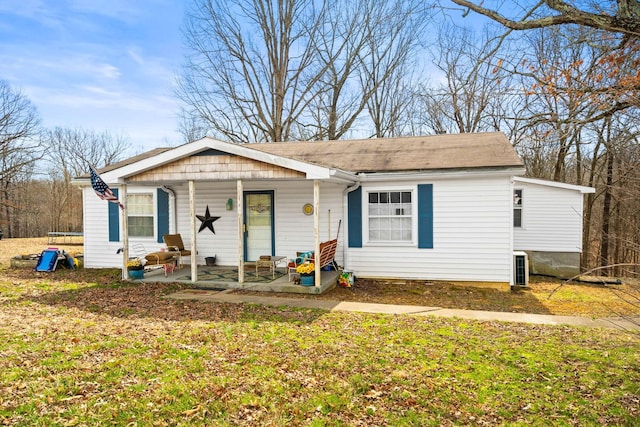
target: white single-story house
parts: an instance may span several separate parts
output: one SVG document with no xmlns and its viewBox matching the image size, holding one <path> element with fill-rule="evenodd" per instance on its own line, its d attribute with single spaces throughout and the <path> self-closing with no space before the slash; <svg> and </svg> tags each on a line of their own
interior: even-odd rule
<svg viewBox="0 0 640 427">
<path fill-rule="evenodd" d="M 216 265 L 241 266 L 264 255 L 295 257 L 297 251 L 318 249 L 320 242 L 338 238 L 337 263 L 358 277 L 490 282 L 514 285 L 514 251 L 525 251 L 533 260 L 562 259 L 562 268 L 578 269 L 581 250 L 583 195 L 592 188 L 520 177 L 526 173 L 523 164 L 505 135 L 499 132 L 378 139 L 277 143 L 231 144 L 207 137 L 173 148 L 156 149 L 99 170 L 100 175 L 126 206 L 125 210 L 96 196 L 87 177 L 76 180 L 83 186 L 85 267 L 122 267 L 124 257 L 117 250 L 141 243 L 149 252 L 163 248 L 163 234 L 180 233 L 192 256 L 186 259 L 195 278 L 197 265 L 204 265 L 206 257 L 216 256 Z"/>
</svg>

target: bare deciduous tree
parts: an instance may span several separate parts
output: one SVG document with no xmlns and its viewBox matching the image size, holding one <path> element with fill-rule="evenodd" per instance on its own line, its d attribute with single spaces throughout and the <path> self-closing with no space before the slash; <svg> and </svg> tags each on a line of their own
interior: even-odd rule
<svg viewBox="0 0 640 427">
<path fill-rule="evenodd" d="M 589 85 L 571 86 L 572 90 L 579 90 L 584 94 L 590 95 L 593 103 L 597 103 L 601 109 L 600 114 L 587 118 L 591 121 L 599 120 L 626 109 L 640 106 L 640 74 L 636 73 L 640 65 L 640 2 L 636 0 L 622 0 L 598 2 L 568 2 L 560 0 L 544 0 L 533 2 L 526 0 L 519 0 L 517 9 L 509 4 L 509 12 L 516 10 L 521 11 L 519 15 L 509 18 L 499 12 L 500 4 L 496 3 L 494 8 L 485 7 L 484 3 L 465 0 L 452 0 L 453 2 L 483 15 L 509 28 L 516 30 L 529 30 L 553 27 L 562 28 L 576 27 L 593 30 L 590 37 L 575 40 L 575 42 L 589 45 L 598 44 L 604 53 L 597 63 L 599 70 L 594 76 L 599 78 L 591 80 Z M 546 81 L 539 79 L 541 83 L 558 92 L 565 92 L 570 89 L 562 85 L 562 81 Z"/>
<path fill-rule="evenodd" d="M 582 183 L 580 167 L 576 171 L 577 177 L 568 177 L 566 173 L 567 162 L 571 157 L 580 162 L 582 153 L 580 146 L 584 133 L 585 124 L 593 121 L 594 117 L 600 114 L 600 110 L 589 94 L 579 88 L 589 84 L 596 72 L 596 65 L 603 54 L 599 48 L 578 42 L 589 35 L 592 30 L 576 29 L 545 29 L 531 34 L 526 40 L 528 46 L 523 57 L 518 58 L 518 62 L 527 64 L 528 69 L 523 72 L 513 65 L 513 73 L 522 77 L 522 88 L 527 99 L 527 119 L 526 127 L 530 139 L 537 141 L 543 140 L 549 153 L 555 154 L 547 160 L 553 164 L 551 175 L 543 177 L 559 181 L 572 181 Z M 565 90 L 559 91 L 561 85 Z"/>
<path fill-rule="evenodd" d="M 368 13 L 364 20 L 366 32 L 366 48 L 361 55 L 364 66 L 364 74 L 361 78 L 361 85 L 370 118 L 373 125 L 373 136 L 379 138 L 401 134 L 402 118 L 411 102 L 410 97 L 413 96 L 412 79 L 416 77 L 412 71 L 416 66 L 414 62 L 417 47 L 425 41 L 421 37 L 430 22 L 421 2 L 414 3 L 410 1 L 385 2 L 373 1 L 380 8 Z"/>
<path fill-rule="evenodd" d="M 333 2 L 328 19 L 329 30 L 317 34 L 315 38 L 318 54 L 326 66 L 326 70 L 317 83 L 317 90 L 309 111 L 314 120 L 306 126 L 315 128 L 311 139 L 341 139 L 358 121 L 365 122 L 363 114 L 366 108 L 373 128 L 372 136 L 380 137 L 389 135 L 399 119 L 399 111 L 408 104 L 405 88 L 414 65 L 411 61 L 422 38 L 427 22 L 424 7 L 421 2 L 405 1 L 382 2 L 374 0 L 357 2 Z"/>
<path fill-rule="evenodd" d="M 11 197 L 15 195 L 12 186 L 19 180 L 23 181 L 32 173 L 34 163 L 42 157 L 41 145 L 37 138 L 40 127 L 40 120 L 35 107 L 28 98 L 18 91 L 14 90 L 4 81 L 0 81 L 0 207 L 2 211 L 0 215 L 0 228 L 4 227 L 4 232 L 7 237 L 15 236 L 16 226 L 13 221 L 19 214 L 22 205 Z"/>
<path fill-rule="evenodd" d="M 195 141 L 206 136 L 209 128 L 207 124 L 197 113 L 193 112 L 190 113 L 184 108 L 179 116 L 178 130 L 183 137 L 185 143 Z"/>
<path fill-rule="evenodd" d="M 179 83 L 178 95 L 187 106 L 186 113 L 195 113 L 209 124 L 214 135 L 235 142 L 266 141 L 280 141 L 287 140 L 310 99 L 311 91 L 323 71 L 310 38 L 320 27 L 325 5 L 321 4 L 317 9 L 313 0 L 283 0 L 275 2 L 268 0 L 240 0 L 232 2 L 221 0 L 203 0 L 195 2 L 195 8 L 188 16 L 185 32 L 187 46 L 191 51 Z"/>
<path fill-rule="evenodd" d="M 497 53 L 504 40 L 502 36 L 485 33 L 480 39 L 474 31 L 444 24 L 438 32 L 438 41 L 432 53 L 434 66 L 439 70 L 441 84 L 435 87 L 423 86 L 418 97 L 423 106 L 423 124 L 427 131 L 437 133 L 463 133 L 487 131 L 497 131 L 512 125 L 507 125 L 508 119 L 517 120 L 517 114 L 509 108 L 517 108 L 517 98 L 509 76 L 502 67 L 502 62 Z"/>
<path fill-rule="evenodd" d="M 82 226 L 82 202 L 80 189 L 71 184 L 71 180 L 75 177 L 87 174 L 89 166 L 100 167 L 114 163 L 121 159 L 128 146 L 126 139 L 121 136 L 115 136 L 108 132 L 96 132 L 92 130 L 62 128 L 59 127 L 45 131 L 43 141 L 47 148 L 47 158 L 50 172 L 49 189 L 47 193 L 47 203 L 49 207 L 49 229 L 57 231 L 80 231 Z"/>
<path fill-rule="evenodd" d="M 129 146 L 126 138 L 120 135 L 114 135 L 107 131 L 101 132 L 85 129 L 72 129 L 56 127 L 45 132 L 43 138 L 47 148 L 47 156 L 52 166 L 52 171 L 68 177 L 79 176 L 88 172 L 88 164 L 98 167 L 109 165 L 122 159 Z"/>
<path fill-rule="evenodd" d="M 368 106 L 372 119 L 382 121 L 380 114 L 395 107 L 386 103 L 403 78 L 402 66 L 407 65 L 424 29 L 424 4 L 416 0 L 346 2 L 335 0 L 316 1 L 310 0 L 236 0 L 231 2 L 219 0 L 199 0 L 189 18 L 186 30 L 186 42 L 191 52 L 179 83 L 178 95 L 185 104 L 184 116 L 193 115 L 210 126 L 210 134 L 233 142 L 280 141 L 295 139 L 338 139 L 350 131 Z M 189 132 L 196 127 L 187 117 Z"/>
</svg>

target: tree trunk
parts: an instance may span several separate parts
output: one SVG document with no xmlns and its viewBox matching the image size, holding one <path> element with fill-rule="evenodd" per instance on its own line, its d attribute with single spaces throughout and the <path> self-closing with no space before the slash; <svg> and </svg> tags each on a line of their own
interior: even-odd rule
<svg viewBox="0 0 640 427">
<path fill-rule="evenodd" d="M 601 266 L 609 265 L 609 258 L 610 236 L 609 234 L 611 209 L 612 191 L 613 176 L 614 156 L 611 151 L 607 151 L 606 185 L 605 188 L 603 204 L 601 245 L 600 254 Z M 601 270 L 607 274 L 608 274 L 608 270 Z"/>
</svg>

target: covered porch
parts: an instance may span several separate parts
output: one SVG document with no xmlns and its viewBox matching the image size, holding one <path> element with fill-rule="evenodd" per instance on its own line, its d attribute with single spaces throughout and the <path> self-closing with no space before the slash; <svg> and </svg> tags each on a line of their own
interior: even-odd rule
<svg viewBox="0 0 640 427">
<path fill-rule="evenodd" d="M 357 181 L 351 173 L 319 166 L 266 153 L 246 147 L 205 139 L 120 167 L 104 174 L 118 182 L 119 198 L 129 201 L 129 194 L 141 199 L 146 195 L 154 213 L 151 239 L 130 234 L 130 220 L 145 221 L 136 217 L 135 206 L 126 202 L 119 218 L 123 251 L 123 266 L 132 254 L 134 245 L 143 244 L 147 253 L 163 250 L 162 235 L 180 234 L 190 255 L 180 257 L 181 268 L 166 277 L 161 273 L 147 274 L 144 280 L 184 282 L 203 288 L 244 289 L 319 294 L 336 285 L 338 272 L 315 269 L 315 286 L 307 287 L 289 282 L 288 276 L 256 283 L 249 273 L 257 260 L 267 257 L 293 259 L 298 251 L 320 253 L 321 243 L 337 238 L 341 227 L 345 227 L 344 204 L 347 189 Z M 339 249 L 335 259 L 343 265 L 343 252 Z M 215 266 L 206 265 L 205 261 L 212 257 L 217 260 Z M 221 274 L 234 269 L 235 275 Z M 123 267 L 123 278 L 127 275 Z"/>
<path fill-rule="evenodd" d="M 288 272 L 281 269 L 276 270 L 275 278 L 269 270 L 260 269 L 258 276 L 254 274 L 255 266 L 250 263 L 245 263 L 245 272 L 242 284 L 238 280 L 238 268 L 227 266 L 214 266 L 198 265 L 196 269 L 197 273 L 197 280 L 193 281 L 191 277 L 191 267 L 187 266 L 175 270 L 165 276 L 162 268 L 146 272 L 143 279 L 135 280 L 141 282 L 182 283 L 189 284 L 198 289 L 238 289 L 263 292 L 274 292 L 304 294 L 321 294 L 334 288 L 337 284 L 340 271 L 332 270 L 320 270 L 320 283 L 316 282 L 314 286 L 303 286 L 289 279 Z"/>
</svg>

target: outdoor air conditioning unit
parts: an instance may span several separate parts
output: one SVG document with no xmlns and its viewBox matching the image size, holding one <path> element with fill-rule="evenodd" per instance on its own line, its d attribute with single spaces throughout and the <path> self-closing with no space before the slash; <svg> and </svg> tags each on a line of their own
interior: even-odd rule
<svg viewBox="0 0 640 427">
<path fill-rule="evenodd" d="M 520 251 L 515 251 L 513 254 L 513 260 L 514 286 L 528 286 L 529 280 L 529 266 L 527 253 Z"/>
</svg>

